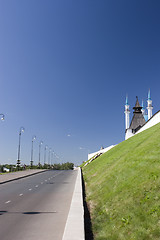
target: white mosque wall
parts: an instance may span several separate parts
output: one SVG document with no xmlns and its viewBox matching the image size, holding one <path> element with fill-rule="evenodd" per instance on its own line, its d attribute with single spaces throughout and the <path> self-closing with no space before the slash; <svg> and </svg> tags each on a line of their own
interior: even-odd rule
<svg viewBox="0 0 160 240">
<path fill-rule="evenodd" d="M 134 135 L 132 132 L 132 129 L 127 129 L 126 132 L 125 136 L 125 140 L 126 140 Z"/>
<path fill-rule="evenodd" d="M 160 111 L 159 111 L 151 117 L 140 130 L 135 133 L 137 134 L 155 125 L 159 123 L 160 123 Z"/>
<path fill-rule="evenodd" d="M 108 151 L 116 145 L 112 145 L 108 147 L 100 150 L 96 152 L 88 154 L 88 160 L 95 156 L 96 155 L 100 153 L 102 153 L 102 154 Z"/>
</svg>

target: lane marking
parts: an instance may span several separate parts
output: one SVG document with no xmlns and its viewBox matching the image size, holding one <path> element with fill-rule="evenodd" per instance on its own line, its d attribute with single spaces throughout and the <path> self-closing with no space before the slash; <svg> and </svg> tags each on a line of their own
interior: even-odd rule
<svg viewBox="0 0 160 240">
<path fill-rule="evenodd" d="M 7 204 L 11 202 L 10 200 L 6 202 L 4 203 Z"/>
<path fill-rule="evenodd" d="M 46 179 L 45 181 L 47 181 Z"/>
<path fill-rule="evenodd" d="M 39 185 L 34 186 L 37 188 Z"/>
<path fill-rule="evenodd" d="M 28 190 L 31 191 L 33 189 L 31 188 Z"/>
<path fill-rule="evenodd" d="M 20 195 L 19 193 L 19 196 L 23 196 L 22 192 Z"/>
</svg>

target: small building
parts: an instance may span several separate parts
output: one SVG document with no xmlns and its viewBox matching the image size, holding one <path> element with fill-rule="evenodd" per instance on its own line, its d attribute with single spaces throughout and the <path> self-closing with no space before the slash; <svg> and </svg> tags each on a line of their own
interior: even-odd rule
<svg viewBox="0 0 160 240">
<path fill-rule="evenodd" d="M 138 132 L 146 123 L 148 121 L 152 118 L 152 111 L 153 107 L 152 106 L 152 102 L 150 94 L 150 90 L 149 89 L 148 95 L 147 106 L 148 114 L 146 114 L 146 109 L 145 111 L 143 104 L 143 100 L 142 102 L 142 106 L 140 106 L 138 99 L 138 97 L 136 97 L 136 103 L 134 108 L 133 106 L 133 117 L 131 121 L 130 123 L 130 113 L 128 101 L 128 97 L 126 97 L 125 112 L 125 124 L 126 128 L 125 133 L 125 140 L 129 138 Z"/>
</svg>

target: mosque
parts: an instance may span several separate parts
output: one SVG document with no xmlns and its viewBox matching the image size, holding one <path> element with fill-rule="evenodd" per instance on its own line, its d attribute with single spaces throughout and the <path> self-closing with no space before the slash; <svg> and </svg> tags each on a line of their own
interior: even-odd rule
<svg viewBox="0 0 160 240">
<path fill-rule="evenodd" d="M 140 106 L 138 99 L 138 97 L 136 97 L 136 103 L 134 108 L 133 106 L 133 117 L 131 121 L 130 123 L 130 113 L 128 101 L 128 97 L 126 97 L 125 112 L 124 111 L 125 115 L 125 140 L 146 129 L 160 122 L 160 111 L 159 111 L 153 115 L 152 114 L 153 107 L 152 105 L 151 94 L 149 89 L 148 94 L 147 105 L 147 109 L 144 109 L 143 100 L 142 102 L 142 106 Z"/>
<path fill-rule="evenodd" d="M 148 92 L 147 107 L 145 110 L 143 102 L 142 100 L 142 106 L 140 106 L 139 101 L 137 96 L 136 99 L 136 103 L 134 108 L 133 106 L 133 116 L 131 122 L 130 121 L 130 113 L 128 101 L 128 97 L 126 97 L 125 112 L 125 140 L 126 140 L 131 137 L 159 123 L 160 123 L 160 110 L 153 115 L 152 112 L 153 109 L 151 96 L 150 89 Z M 106 148 L 101 148 L 99 151 L 91 153 L 88 154 L 88 159 L 90 159 L 90 160 L 87 164 L 91 161 L 95 159 L 95 158 L 108 151 L 116 145 L 112 145 Z"/>
</svg>

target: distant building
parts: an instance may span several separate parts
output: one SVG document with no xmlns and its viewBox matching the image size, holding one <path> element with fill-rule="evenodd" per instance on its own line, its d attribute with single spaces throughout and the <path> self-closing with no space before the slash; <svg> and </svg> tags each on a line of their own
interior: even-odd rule
<svg viewBox="0 0 160 240">
<path fill-rule="evenodd" d="M 138 97 L 136 97 L 136 103 L 134 108 L 133 106 L 133 117 L 131 121 L 130 123 L 130 113 L 128 101 L 128 97 L 126 97 L 125 112 L 125 128 L 126 126 L 125 135 L 125 139 L 127 139 L 131 137 L 140 131 L 140 130 L 152 117 L 152 109 L 153 109 L 151 97 L 150 92 L 150 90 L 149 89 L 148 96 L 147 105 L 147 109 L 148 113 L 146 115 L 146 109 L 145 111 L 143 104 L 143 100 L 142 102 L 142 106 L 140 106 L 138 99 Z M 160 122 L 160 119 L 159 120 Z"/>
<path fill-rule="evenodd" d="M 150 90 L 148 92 L 147 107 L 148 108 L 144 109 L 144 105 L 142 100 L 142 106 L 140 106 L 139 101 L 137 96 L 136 99 L 136 103 L 134 108 L 133 106 L 133 116 L 131 122 L 130 121 L 130 111 L 128 101 L 128 97 L 126 97 L 125 112 L 124 111 L 125 115 L 125 140 L 157 124 L 158 123 L 160 123 L 160 111 L 159 111 L 153 115 L 152 116 L 152 111 L 153 109 L 151 97 Z M 91 161 L 99 156 L 104 153 L 108 151 L 116 145 L 112 145 L 106 148 L 103 148 L 103 145 L 99 151 L 91 153 L 88 154 L 88 159 L 92 160 Z"/>
</svg>

